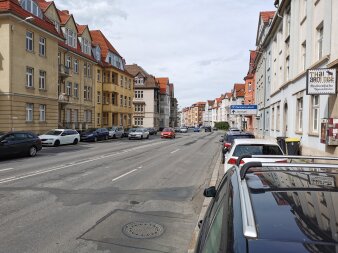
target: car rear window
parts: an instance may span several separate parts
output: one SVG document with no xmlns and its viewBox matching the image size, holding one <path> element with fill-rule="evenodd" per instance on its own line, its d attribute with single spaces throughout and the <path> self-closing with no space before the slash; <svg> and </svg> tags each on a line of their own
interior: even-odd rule
<svg viewBox="0 0 338 253">
<path fill-rule="evenodd" d="M 172 130 L 169 128 L 165 128 L 164 127 L 163 132 L 170 132 Z"/>
<path fill-rule="evenodd" d="M 281 150 L 278 145 L 237 145 L 234 151 L 233 156 L 240 157 L 238 156 L 245 155 L 283 155 L 282 151 Z"/>
</svg>

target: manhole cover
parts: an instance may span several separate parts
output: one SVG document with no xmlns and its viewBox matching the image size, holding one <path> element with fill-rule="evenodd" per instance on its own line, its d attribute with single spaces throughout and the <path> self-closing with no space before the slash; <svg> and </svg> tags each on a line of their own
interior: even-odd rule
<svg viewBox="0 0 338 253">
<path fill-rule="evenodd" d="M 160 225 L 153 222 L 134 222 L 127 224 L 123 227 L 122 231 L 126 236 L 137 239 L 147 239 L 154 238 L 158 237 L 163 234 L 164 230 L 163 226 Z"/>
</svg>

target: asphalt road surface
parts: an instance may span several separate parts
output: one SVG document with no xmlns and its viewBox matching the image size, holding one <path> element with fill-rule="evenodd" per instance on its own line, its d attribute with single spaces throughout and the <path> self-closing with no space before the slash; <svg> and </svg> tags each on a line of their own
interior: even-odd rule
<svg viewBox="0 0 338 253">
<path fill-rule="evenodd" d="M 9 253 L 38 252 L 112 252 L 121 253 L 186 252 L 199 215 L 203 199 L 202 192 L 209 182 L 214 164 L 219 153 L 219 133 L 194 133 L 190 132 L 186 134 L 178 134 L 174 140 L 163 140 L 156 136 L 151 136 L 149 140 L 134 140 L 123 139 L 94 143 L 81 143 L 77 145 L 44 148 L 34 159 L 25 157 L 0 160 L 0 252 Z"/>
</svg>

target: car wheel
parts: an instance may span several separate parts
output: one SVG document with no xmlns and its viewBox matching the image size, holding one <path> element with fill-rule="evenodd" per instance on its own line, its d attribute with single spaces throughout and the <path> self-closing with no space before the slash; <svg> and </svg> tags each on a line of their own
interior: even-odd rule
<svg viewBox="0 0 338 253">
<path fill-rule="evenodd" d="M 149 135 L 147 135 L 147 139 L 149 139 Z"/>
<path fill-rule="evenodd" d="M 130 140 L 131 140 L 131 138 L 127 138 Z"/>
<path fill-rule="evenodd" d="M 143 134 L 141 137 L 141 141 L 143 138 Z"/>
<path fill-rule="evenodd" d="M 112 137 L 114 140 L 116 137 L 115 133 Z"/>
<path fill-rule="evenodd" d="M 78 144 L 78 139 L 76 139 L 78 138 L 74 139 L 73 143 L 74 145 Z"/>
<path fill-rule="evenodd" d="M 60 141 L 58 140 L 57 139 L 54 143 L 55 148 L 56 147 L 60 145 Z"/>
<path fill-rule="evenodd" d="M 31 146 L 29 150 L 29 156 L 32 157 L 36 156 L 37 152 L 37 148 L 35 146 Z"/>
<path fill-rule="evenodd" d="M 98 140 L 96 136 L 94 139 L 94 142 L 97 142 Z"/>
</svg>

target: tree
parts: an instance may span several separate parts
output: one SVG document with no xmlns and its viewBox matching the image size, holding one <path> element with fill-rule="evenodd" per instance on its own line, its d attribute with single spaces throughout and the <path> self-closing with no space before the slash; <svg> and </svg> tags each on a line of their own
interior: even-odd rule
<svg viewBox="0 0 338 253">
<path fill-rule="evenodd" d="M 229 128 L 229 123 L 227 122 L 215 122 L 215 125 L 214 126 L 219 129 L 222 130 L 228 130 Z"/>
</svg>

